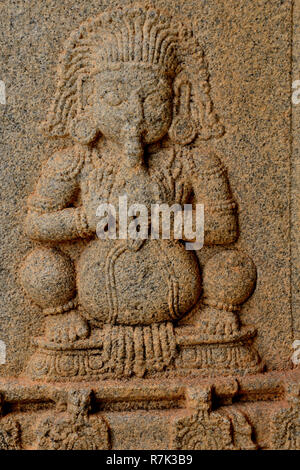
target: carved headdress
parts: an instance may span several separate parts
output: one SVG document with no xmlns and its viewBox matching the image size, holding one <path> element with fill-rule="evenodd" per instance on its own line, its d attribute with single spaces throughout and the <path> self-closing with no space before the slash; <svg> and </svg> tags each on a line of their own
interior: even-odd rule
<svg viewBox="0 0 300 470">
<path fill-rule="evenodd" d="M 94 75 L 106 69 L 114 69 L 122 64 L 137 64 L 141 66 L 155 68 L 172 80 L 176 77 L 174 84 L 174 119 L 170 131 L 171 138 L 176 142 L 183 144 L 191 142 L 197 135 L 203 139 L 221 135 L 223 130 L 212 108 L 212 103 L 209 96 L 208 73 L 202 50 L 193 36 L 192 29 L 188 30 L 181 24 L 172 22 L 167 16 L 156 10 L 142 6 L 137 6 L 127 9 L 118 8 L 102 14 L 83 23 L 78 30 L 72 33 L 66 44 L 65 49 L 61 57 L 58 72 L 58 85 L 53 105 L 44 127 L 47 133 L 53 137 L 73 135 L 74 122 L 84 118 L 85 106 L 83 92 L 84 87 Z M 89 135 L 83 143 L 90 143 Z"/>
</svg>

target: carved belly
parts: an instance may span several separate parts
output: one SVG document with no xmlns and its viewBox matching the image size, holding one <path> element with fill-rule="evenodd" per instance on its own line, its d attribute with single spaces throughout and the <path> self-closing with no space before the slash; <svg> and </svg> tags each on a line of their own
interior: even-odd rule
<svg viewBox="0 0 300 470">
<path fill-rule="evenodd" d="M 128 250 L 126 241 L 108 241 L 94 240 L 83 252 L 78 264 L 78 289 L 79 301 L 87 317 L 92 321 L 100 325 L 104 323 L 132 325 L 142 324 L 147 325 L 157 322 L 179 319 L 194 306 L 201 293 L 201 281 L 197 259 L 193 253 L 186 250 L 181 244 L 171 241 L 149 240 L 137 251 Z"/>
</svg>

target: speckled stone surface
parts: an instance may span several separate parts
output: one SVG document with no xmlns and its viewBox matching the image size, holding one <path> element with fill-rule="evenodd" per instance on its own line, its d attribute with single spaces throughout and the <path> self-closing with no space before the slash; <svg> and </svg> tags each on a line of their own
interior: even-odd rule
<svg viewBox="0 0 300 470">
<path fill-rule="evenodd" d="M 300 281 L 300 200 L 300 143 L 299 139 L 300 117 L 300 110 L 299 105 L 293 105 L 292 120 L 292 137 L 291 180 L 291 255 L 292 267 L 291 271 L 292 275 L 292 300 L 293 318 L 294 336 L 296 340 L 299 338 L 300 332 Z M 293 83 L 300 78 L 300 64 L 298 58 L 300 47 L 300 1 L 295 1 L 293 5 L 293 34 L 292 57 L 292 79 Z"/>
<path fill-rule="evenodd" d="M 300 79 L 299 50 L 300 1 L 288 0 L 252 0 L 212 2 L 208 0 L 156 0 L 145 4 L 164 9 L 184 23 L 194 22 L 194 34 L 203 50 L 209 74 L 210 94 L 214 109 L 225 129 L 224 135 L 206 140 L 197 138 L 193 144 L 201 154 L 216 154 L 226 169 L 233 200 L 237 203 L 238 236 L 228 242 L 232 255 L 222 254 L 222 248 L 210 243 L 197 254 L 204 285 L 203 316 L 195 322 L 199 329 L 208 321 L 213 328 L 240 330 L 235 312 L 245 302 L 240 313 L 240 322 L 253 328 L 238 339 L 243 344 L 251 338 L 256 356 L 247 350 L 244 361 L 251 363 L 248 370 L 225 374 L 214 381 L 204 368 L 199 378 L 185 366 L 191 360 L 195 338 L 189 317 L 178 326 L 177 339 L 183 350 L 176 363 L 180 378 L 170 372 L 167 377 L 144 379 L 138 374 L 139 378 L 106 381 L 102 388 L 97 380 L 86 380 L 82 386 L 64 377 L 58 384 L 35 382 L 25 369 L 37 350 L 31 339 L 44 335 L 44 313 L 40 307 L 57 308 L 47 301 L 37 306 L 24 287 L 35 274 L 30 263 L 20 272 L 23 260 L 34 247 L 43 250 L 43 243 L 30 241 L 24 230 L 28 197 L 34 191 L 44 163 L 56 152 L 74 145 L 72 138 L 50 139 L 42 133 L 40 125 L 49 112 L 57 84 L 56 67 L 66 39 L 83 21 L 121 5 L 131 5 L 135 2 L 112 0 L 50 0 L 46 1 L 3 1 L 0 6 L 0 78 L 6 85 L 6 105 L 0 105 L 0 178 L 1 182 L 0 211 L 1 252 L 0 261 L 0 337 L 7 347 L 6 363 L 0 366 L 0 403 L 45 402 L 56 401 L 57 407 L 50 417 L 42 407 L 37 412 L 33 425 L 22 412 L 15 419 L 5 412 L 0 434 L 7 448 L 29 448 L 36 438 L 38 448 L 75 448 L 69 437 L 62 443 L 58 437 L 64 426 L 70 434 L 77 428 L 79 447 L 85 448 L 88 436 L 95 435 L 94 448 L 153 448 L 192 449 L 195 434 L 206 449 L 275 448 L 299 447 L 299 370 L 292 362 L 293 342 L 300 339 L 299 290 L 299 136 L 300 106 L 291 105 L 291 82 Z M 282 431 L 285 422 L 295 422 L 296 434 L 289 438 Z M 235 277 L 239 296 L 230 291 L 227 279 Z M 93 272 L 83 259 L 82 277 L 86 279 Z M 126 433 L 131 426 L 137 426 L 136 434 L 129 437 Z M 201 335 L 201 341 L 210 342 L 210 331 Z M 66 252 L 73 253 L 73 243 L 65 242 Z M 231 405 L 219 413 L 214 406 Z M 45 332 L 59 329 L 49 323 Z M 47 271 L 43 260 L 34 263 Z M 192 183 L 194 176 L 192 172 L 184 177 Z M 234 346 L 236 338 L 233 330 L 230 337 Z M 68 280 L 73 276 L 72 269 L 68 267 Z M 47 433 L 52 428 L 53 434 L 51 443 Z M 68 294 L 59 304 L 69 302 Z M 221 434 L 212 438 L 217 428 Z"/>
</svg>

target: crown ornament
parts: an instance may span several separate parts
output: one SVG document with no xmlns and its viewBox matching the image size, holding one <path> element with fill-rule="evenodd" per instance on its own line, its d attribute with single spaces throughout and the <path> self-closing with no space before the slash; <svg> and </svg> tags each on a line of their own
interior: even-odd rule
<svg viewBox="0 0 300 470">
<path fill-rule="evenodd" d="M 83 89 L 93 76 L 105 70 L 116 70 L 124 65 L 128 66 L 132 65 L 154 69 L 174 83 L 174 103 L 180 99 L 181 88 L 176 86 L 176 77 L 180 77 L 191 83 L 186 88 L 186 98 L 191 100 L 189 113 L 181 110 L 179 117 L 174 114 L 174 120 L 170 134 L 175 142 L 185 145 L 192 141 L 197 135 L 203 140 L 222 135 L 223 127 L 219 124 L 210 98 L 207 65 L 203 55 L 203 50 L 192 33 L 192 29 L 172 19 L 165 13 L 143 5 L 137 5 L 130 8 L 118 8 L 104 12 L 97 16 L 86 21 L 70 35 L 60 59 L 58 70 L 58 82 L 54 100 L 46 121 L 42 126 L 46 134 L 53 137 L 64 137 L 71 136 L 80 144 L 90 144 L 98 135 L 97 126 L 88 112 L 83 97 Z M 197 97 L 193 105 L 193 96 Z"/>
<path fill-rule="evenodd" d="M 156 68 L 163 71 L 167 75 L 172 75 L 177 67 L 176 48 L 178 37 L 178 33 L 172 27 L 170 19 L 165 16 L 156 10 L 136 7 L 125 11 L 121 9 L 117 9 L 109 13 L 104 13 L 99 17 L 99 21 L 95 26 L 97 30 L 101 31 L 101 36 L 96 38 L 97 42 L 97 46 L 95 52 L 96 64 L 96 68 L 102 70 L 106 67 L 110 68 L 116 64 L 125 63 L 132 63 Z"/>
</svg>

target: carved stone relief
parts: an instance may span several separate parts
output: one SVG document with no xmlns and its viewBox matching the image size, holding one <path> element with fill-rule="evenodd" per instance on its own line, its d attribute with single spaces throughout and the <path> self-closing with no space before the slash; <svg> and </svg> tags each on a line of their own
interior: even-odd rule
<svg viewBox="0 0 300 470">
<path fill-rule="evenodd" d="M 259 439 L 262 423 L 254 404 L 260 400 L 268 403 L 269 447 L 276 449 L 299 449 L 299 369 L 288 370 L 285 376 L 263 343 L 266 326 L 273 314 L 252 324 L 246 319 L 259 317 L 263 294 L 262 252 L 256 253 L 247 239 L 244 234 L 245 212 L 239 191 L 243 183 L 242 170 L 233 178 L 234 192 L 228 170 L 227 113 L 219 118 L 220 92 L 213 89 L 205 43 L 191 14 L 185 16 L 183 7 L 168 10 L 168 2 L 127 3 L 124 7 L 114 1 L 77 25 L 67 39 L 60 57 L 52 106 L 42 128 L 50 149 L 27 201 L 22 243 L 29 243 L 17 260 L 17 293 L 42 319 L 38 328 L 34 327 L 24 361 L 15 378 L 5 373 L 0 380 L 0 449 L 102 450 L 123 448 L 115 428 L 115 417 L 139 421 L 139 413 L 147 411 L 149 418 L 159 410 L 163 417 L 157 426 L 163 436 L 162 447 L 180 450 L 235 450 L 264 448 Z M 188 205 L 195 215 L 197 204 L 204 208 L 203 248 L 190 250 L 188 246 L 196 240 L 189 236 L 163 238 L 161 227 L 153 238 L 153 223 L 149 218 L 144 236 L 120 237 L 124 214 L 116 211 L 112 222 L 118 236 L 112 236 L 108 224 L 103 238 L 98 235 L 99 206 L 105 204 L 116 208 L 125 196 L 127 204 L 145 208 L 150 213 L 154 204 L 184 210 Z M 130 213 L 127 220 L 136 228 L 137 214 Z M 278 307 L 286 331 L 290 322 Z M 248 179 L 259 179 L 254 170 Z M 175 226 L 175 212 L 170 226 Z"/>
<path fill-rule="evenodd" d="M 272 445 L 273 448 L 279 450 L 299 450 L 300 446 L 300 408 L 299 404 L 300 394 L 300 388 L 299 383 L 294 383 L 287 389 L 287 397 L 288 405 L 275 411 L 272 417 L 271 425 Z"/>
<path fill-rule="evenodd" d="M 211 388 L 206 388 L 196 392 L 188 390 L 187 394 L 192 396 L 189 405 L 194 408 L 188 417 L 182 418 L 177 421 L 175 427 L 173 444 L 175 449 L 200 450 L 254 450 L 257 448 L 252 439 L 252 435 L 253 431 L 251 426 L 244 414 L 237 410 L 232 410 L 229 412 L 223 410 L 213 412 L 211 409 L 212 402 Z"/>
<path fill-rule="evenodd" d="M 206 245 L 229 245 L 238 237 L 236 203 L 232 197 L 226 172 L 219 157 L 212 153 L 204 154 L 194 142 L 197 136 L 200 141 L 223 135 L 223 128 L 214 111 L 209 92 L 207 65 L 201 48 L 188 26 L 176 23 L 159 11 L 135 6 L 129 10 L 118 9 L 89 20 L 71 35 L 62 57 L 58 86 L 52 110 L 44 127 L 51 136 L 71 136 L 75 141 L 75 145 L 55 153 L 45 164 L 34 193 L 29 197 L 28 213 L 25 224 L 28 236 L 43 245 L 28 254 L 21 267 L 21 281 L 25 291 L 43 310 L 45 317 L 45 336 L 36 339 L 37 350 L 27 369 L 34 378 L 72 378 L 148 376 L 165 370 L 184 369 L 188 366 L 206 375 L 218 372 L 220 367 L 229 373 L 260 370 L 259 359 L 249 344 L 256 331 L 241 327 L 238 315 L 239 306 L 253 293 L 256 277 L 256 268 L 248 255 L 234 250 L 220 252 L 209 260 L 201 274 L 195 253 L 187 251 L 179 240 L 133 240 L 98 239 L 96 235 L 96 208 L 102 202 L 114 204 L 124 193 L 135 205 L 203 203 L 205 210 L 205 230 L 204 241 Z M 74 261 L 60 246 L 62 241 L 84 240 Z M 178 325 L 193 308 L 193 322 L 186 328 Z"/>
<path fill-rule="evenodd" d="M 51 449 L 52 450 L 108 450 L 110 447 L 108 426 L 102 417 L 89 417 L 90 392 L 71 391 L 68 398 L 67 409 L 65 413 L 56 413 L 43 418 L 37 425 L 37 448 L 43 450 Z"/>
</svg>

